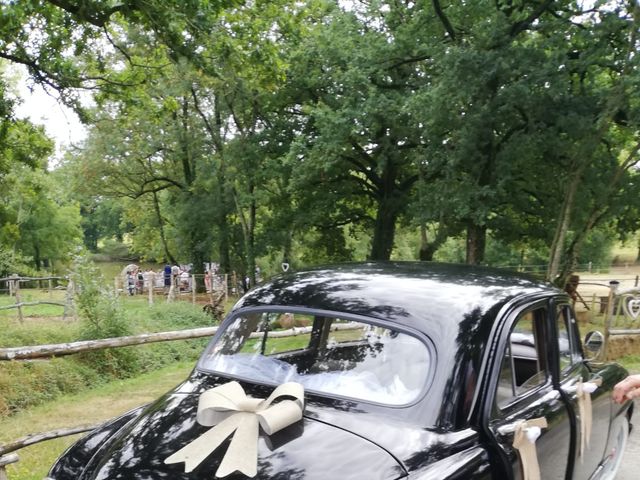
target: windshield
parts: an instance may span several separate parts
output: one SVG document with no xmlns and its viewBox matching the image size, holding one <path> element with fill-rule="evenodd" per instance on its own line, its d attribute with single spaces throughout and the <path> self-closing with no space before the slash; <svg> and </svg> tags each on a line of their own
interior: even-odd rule
<svg viewBox="0 0 640 480">
<path fill-rule="evenodd" d="M 431 367 L 430 354 L 425 344 L 413 336 L 391 329 L 364 322 L 357 322 L 304 312 L 252 312 L 237 317 L 231 321 L 218 339 L 204 354 L 199 365 L 202 369 L 257 382 L 278 384 L 291 381 L 302 383 L 306 390 L 390 405 L 405 405 L 415 400 L 423 389 Z"/>
</svg>

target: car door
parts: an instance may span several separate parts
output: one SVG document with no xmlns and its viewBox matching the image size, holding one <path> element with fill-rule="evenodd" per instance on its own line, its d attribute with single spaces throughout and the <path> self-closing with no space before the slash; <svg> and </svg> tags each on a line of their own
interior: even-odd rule
<svg viewBox="0 0 640 480">
<path fill-rule="evenodd" d="M 580 346 L 580 341 L 575 316 L 571 307 L 561 299 L 554 308 L 558 350 L 558 356 L 554 361 L 560 383 L 560 387 L 570 408 L 573 419 L 572 425 L 573 451 L 573 475 L 569 478 L 580 479 L 586 479 L 591 477 L 603 457 L 606 446 L 610 418 L 611 404 L 610 397 L 601 387 L 591 394 L 591 409 L 592 425 L 590 438 L 585 438 L 582 448 L 581 425 L 586 419 L 580 417 L 578 401 L 577 386 L 578 382 L 591 382 L 598 383 L 600 379 L 597 375 L 592 375 L 585 363 Z"/>
<path fill-rule="evenodd" d="M 497 380 L 492 401 L 484 407 L 487 429 L 500 463 L 509 479 L 522 479 L 523 458 L 514 446 L 514 430 L 518 422 L 545 418 L 547 425 L 534 443 L 541 478 L 545 480 L 560 480 L 565 478 L 572 460 L 571 439 L 571 415 L 562 393 L 553 377 L 552 364 L 549 360 L 553 347 L 549 311 L 550 307 L 546 301 L 515 310 L 508 318 L 505 327 L 498 333 L 499 339 L 492 368 L 492 377 Z"/>
</svg>

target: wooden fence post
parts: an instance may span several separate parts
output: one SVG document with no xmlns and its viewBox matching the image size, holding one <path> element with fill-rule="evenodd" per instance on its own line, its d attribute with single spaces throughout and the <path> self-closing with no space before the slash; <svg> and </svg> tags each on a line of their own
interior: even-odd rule
<svg viewBox="0 0 640 480">
<path fill-rule="evenodd" d="M 167 297 L 167 302 L 170 303 L 174 301 L 177 295 L 176 290 L 179 288 L 177 284 L 178 280 L 178 276 L 172 273 L 171 276 L 171 281 L 169 291 Z"/>
<path fill-rule="evenodd" d="M 52 284 L 52 280 L 50 277 L 48 280 L 48 293 L 49 299 L 52 299 L 52 290 L 53 292 Z"/>
<path fill-rule="evenodd" d="M 20 286 L 20 277 L 16 274 L 13 275 L 14 281 L 13 279 L 14 287 L 13 286 L 19 317 L 20 322 L 23 323 L 24 321 L 21 303 Z"/>
<path fill-rule="evenodd" d="M 0 480 L 8 480 L 8 476 L 5 467 L 10 464 L 18 462 L 19 458 L 17 454 L 13 453 L 8 455 L 0 456 Z"/>
<path fill-rule="evenodd" d="M 619 285 L 619 281 L 613 280 L 609 282 L 609 287 L 610 289 L 608 299 L 608 310 L 607 315 L 605 319 L 604 346 L 604 350 L 602 353 L 602 360 L 605 360 L 607 358 L 609 343 L 610 331 L 613 324 L 615 312 L 615 298 L 617 294 L 617 289 Z"/>
<path fill-rule="evenodd" d="M 72 316 L 72 318 L 75 318 L 75 312 L 73 304 L 74 293 L 75 288 L 73 280 L 69 277 L 65 298 L 65 302 L 63 316 L 64 321 L 68 316 Z"/>
<path fill-rule="evenodd" d="M 148 278 L 148 302 L 149 306 L 153 305 L 154 301 L 153 297 L 154 293 L 155 281 L 155 272 L 150 272 Z"/>
<path fill-rule="evenodd" d="M 196 282 L 196 278 L 195 274 L 192 274 L 192 282 L 191 286 L 192 298 L 192 304 L 196 305 L 196 291 L 197 287 Z"/>
</svg>

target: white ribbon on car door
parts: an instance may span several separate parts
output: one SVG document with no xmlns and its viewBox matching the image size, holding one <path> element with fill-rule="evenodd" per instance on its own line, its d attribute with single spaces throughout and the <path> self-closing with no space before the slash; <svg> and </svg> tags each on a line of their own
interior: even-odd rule
<svg viewBox="0 0 640 480">
<path fill-rule="evenodd" d="M 601 378 L 596 380 L 583 383 L 580 379 L 577 383 L 576 390 L 580 420 L 580 429 L 581 435 L 579 455 L 582 461 L 585 450 L 585 447 L 589 448 L 592 428 L 592 410 L 591 395 L 598 387 L 602 382 Z"/>
<path fill-rule="evenodd" d="M 535 442 L 540 435 L 542 428 L 547 428 L 547 420 L 543 417 L 517 422 L 514 427 L 514 433 L 513 446 L 519 453 L 523 474 L 523 480 L 541 480 L 539 463 L 538 462 Z"/>
<path fill-rule="evenodd" d="M 578 406 L 578 415 L 580 419 L 580 435 L 579 458 L 583 461 L 584 451 L 589 447 L 592 428 L 592 410 L 591 395 L 602 383 L 602 378 L 597 378 L 588 382 L 582 382 L 582 380 L 578 380 L 575 385 L 563 389 L 568 393 L 575 393 Z"/>
</svg>

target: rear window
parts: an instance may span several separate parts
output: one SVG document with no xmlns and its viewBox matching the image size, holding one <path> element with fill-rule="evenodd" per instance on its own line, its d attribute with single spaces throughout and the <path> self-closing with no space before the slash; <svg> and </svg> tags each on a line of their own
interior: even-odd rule
<svg viewBox="0 0 640 480">
<path fill-rule="evenodd" d="M 307 390 L 372 402 L 393 405 L 405 405 L 415 400 L 423 389 L 431 367 L 430 353 L 425 344 L 413 336 L 388 328 L 364 322 L 355 322 L 331 316 L 321 316 L 304 312 L 252 312 L 238 316 L 230 322 L 216 342 L 205 352 L 198 366 L 203 369 L 255 382 L 278 384 L 291 381 L 302 383 Z"/>
</svg>

